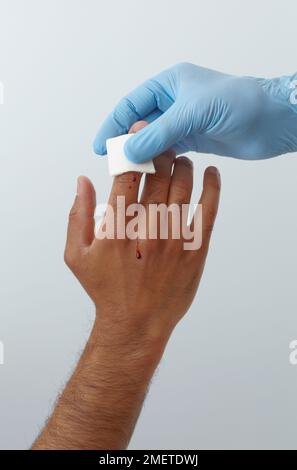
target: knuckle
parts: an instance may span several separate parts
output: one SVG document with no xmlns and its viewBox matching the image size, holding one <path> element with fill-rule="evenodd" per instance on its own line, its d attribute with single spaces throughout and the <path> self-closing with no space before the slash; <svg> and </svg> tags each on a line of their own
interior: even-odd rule
<svg viewBox="0 0 297 470">
<path fill-rule="evenodd" d="M 208 210 L 203 223 L 203 232 L 208 236 L 212 234 L 214 227 L 216 216 L 217 212 L 215 208 L 208 209 Z"/>
<path fill-rule="evenodd" d="M 124 127 L 124 123 L 126 118 L 127 113 L 128 115 L 132 113 L 134 108 L 132 103 L 129 99 L 128 97 L 124 97 L 119 101 L 117 106 L 113 112 L 113 119 L 123 127 Z"/>
<path fill-rule="evenodd" d="M 159 186 L 162 185 L 166 184 L 166 186 L 168 185 L 169 175 L 169 170 L 167 175 L 163 174 L 160 171 L 151 176 L 149 183 L 152 187 L 158 189 Z"/>
<path fill-rule="evenodd" d="M 180 156 L 182 157 L 178 157 L 176 161 L 177 164 L 182 165 L 192 170 L 193 169 L 193 165 L 192 160 L 185 156 Z"/>
<path fill-rule="evenodd" d="M 186 198 L 182 196 L 180 197 L 176 197 L 174 201 L 174 204 L 177 206 L 179 206 L 179 209 L 182 210 L 182 207 L 185 203 L 186 205 Z"/>
<path fill-rule="evenodd" d="M 126 96 L 125 96 L 120 100 L 119 104 L 119 108 L 121 108 L 124 110 L 122 111 L 133 110 L 134 108 L 134 107 L 130 99 Z"/>
<path fill-rule="evenodd" d="M 152 188 L 149 194 L 145 199 L 145 204 L 148 205 L 158 205 L 164 203 L 166 199 L 164 196 L 164 190 L 161 188 L 155 187 L 157 188 Z"/>
<path fill-rule="evenodd" d="M 73 205 L 70 210 L 69 215 L 69 220 L 71 220 L 76 217 L 78 213 L 78 208 L 77 206 L 76 199 Z"/>
<path fill-rule="evenodd" d="M 189 194 L 189 190 L 186 185 L 183 182 L 179 181 L 181 182 L 176 182 L 174 186 L 174 202 L 178 204 L 181 204 L 188 200 Z"/>
<path fill-rule="evenodd" d="M 77 268 L 78 262 L 78 254 L 74 251 L 67 248 L 66 247 L 64 254 L 64 261 L 67 266 L 72 270 L 74 270 Z"/>
<path fill-rule="evenodd" d="M 122 185 L 130 184 L 132 182 L 137 179 L 137 173 L 132 173 L 132 175 L 129 171 L 129 173 L 124 173 L 117 176 L 116 177 L 116 182 Z"/>
</svg>

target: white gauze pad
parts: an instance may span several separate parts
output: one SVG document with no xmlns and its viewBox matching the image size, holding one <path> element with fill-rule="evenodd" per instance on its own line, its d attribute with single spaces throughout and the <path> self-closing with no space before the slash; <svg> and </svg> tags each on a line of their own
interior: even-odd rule
<svg viewBox="0 0 297 470">
<path fill-rule="evenodd" d="M 108 158 L 109 172 L 111 176 L 119 175 L 131 171 L 143 173 L 149 173 L 154 174 L 156 171 L 152 160 L 142 163 L 134 163 L 128 160 L 124 152 L 124 146 L 126 141 L 134 134 L 126 134 L 113 138 L 107 139 L 106 144 Z"/>
</svg>

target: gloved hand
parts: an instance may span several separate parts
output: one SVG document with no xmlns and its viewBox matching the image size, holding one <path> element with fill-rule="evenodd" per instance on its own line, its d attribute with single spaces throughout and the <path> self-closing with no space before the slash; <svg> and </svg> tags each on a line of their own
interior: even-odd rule
<svg viewBox="0 0 297 470">
<path fill-rule="evenodd" d="M 254 160 L 268 158 L 297 150 L 297 75 L 270 79 L 232 76 L 188 63 L 181 63 L 160 73 L 137 88 L 120 101 L 112 113 L 108 116 L 98 133 L 94 143 L 94 152 L 100 154 L 106 154 L 105 142 L 107 138 L 126 133 L 134 122 L 142 118 L 151 123 L 126 142 L 125 151 L 128 158 L 135 162 L 141 162 L 149 159 L 171 147 L 179 153 L 194 151 Z"/>
</svg>

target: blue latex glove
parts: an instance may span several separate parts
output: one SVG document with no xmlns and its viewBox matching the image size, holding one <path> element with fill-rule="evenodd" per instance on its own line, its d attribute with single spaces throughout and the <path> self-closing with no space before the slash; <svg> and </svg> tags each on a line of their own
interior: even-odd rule
<svg viewBox="0 0 297 470">
<path fill-rule="evenodd" d="M 95 153 L 106 154 L 105 139 L 126 133 L 135 121 L 144 119 L 151 123 L 128 140 L 125 147 L 126 157 L 135 162 L 142 162 L 151 158 L 172 146 L 180 153 L 194 151 L 254 160 L 272 157 L 297 150 L 297 75 L 270 79 L 232 76 L 188 63 L 181 63 L 163 72 L 141 85 L 121 100 L 112 113 L 108 116 L 98 133 L 94 143 Z"/>
</svg>

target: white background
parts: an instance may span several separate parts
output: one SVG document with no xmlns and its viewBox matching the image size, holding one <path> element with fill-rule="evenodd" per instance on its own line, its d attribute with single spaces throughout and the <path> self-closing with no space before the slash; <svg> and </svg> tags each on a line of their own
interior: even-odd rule
<svg viewBox="0 0 297 470">
<path fill-rule="evenodd" d="M 99 201 L 105 202 L 110 186 L 106 159 L 93 156 L 91 146 L 97 128 L 119 98 L 143 80 L 178 61 L 188 61 L 230 73 L 271 77 L 296 72 L 296 1 L 182 0 L 119 1 L 71 0 L 0 0 L 0 79 L 4 84 L 4 105 L 0 106 L 1 210 L 0 259 L 0 338 L 5 344 L 5 364 L 0 366 L 0 448 L 28 448 L 37 434 L 76 362 L 83 347 L 94 317 L 94 309 L 82 289 L 62 262 L 68 210 L 74 197 L 76 176 L 86 174 L 95 182 Z M 194 197 L 198 199 L 203 169 L 210 164 L 217 164 L 223 179 L 221 205 L 206 269 L 197 297 L 190 311 L 175 331 L 152 385 L 131 444 L 131 448 L 208 448 L 297 448 L 296 426 L 297 410 L 297 366 L 289 365 L 289 342 L 297 337 L 297 250 L 296 241 L 297 161 L 296 154 L 258 162 L 241 162 L 234 159 L 193 154 L 196 180 Z"/>
</svg>

